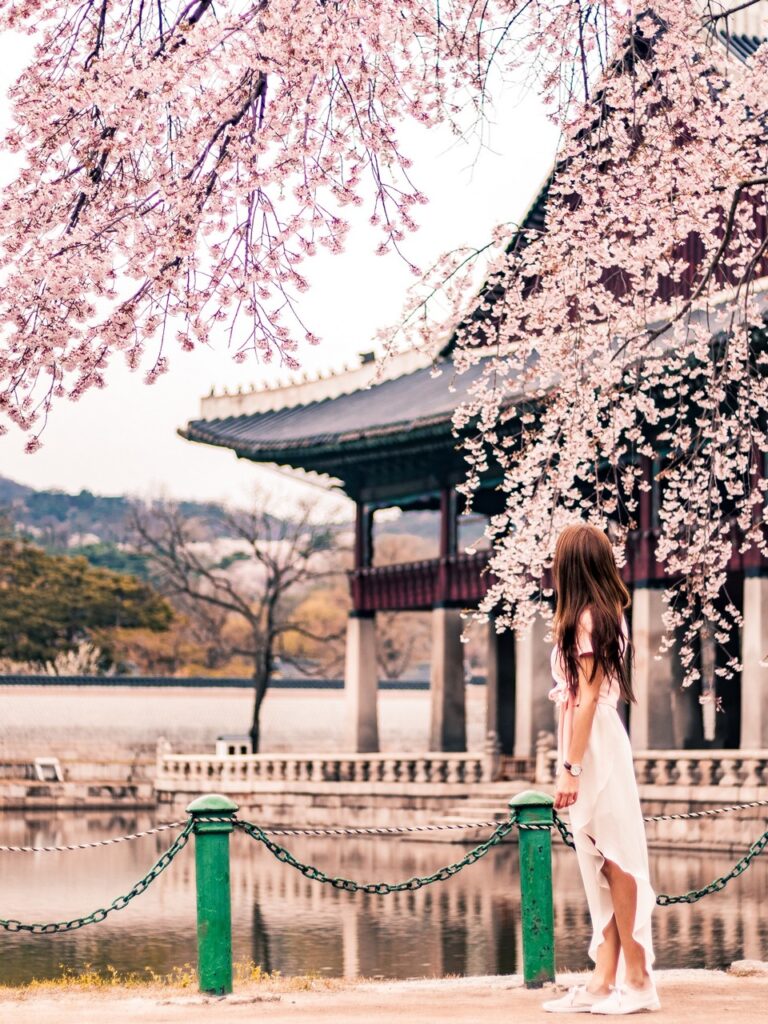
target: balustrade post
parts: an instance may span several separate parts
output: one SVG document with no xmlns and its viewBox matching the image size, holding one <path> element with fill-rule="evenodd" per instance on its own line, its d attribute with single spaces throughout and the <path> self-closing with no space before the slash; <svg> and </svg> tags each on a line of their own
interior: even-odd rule
<svg viewBox="0 0 768 1024">
<path fill-rule="evenodd" d="M 221 995 L 232 991 L 233 964 L 232 959 L 229 834 L 234 828 L 232 820 L 239 806 L 223 795 L 210 794 L 198 798 L 185 809 L 194 821 L 196 876 L 198 960 L 199 987 L 201 992 Z M 208 816 L 214 816 L 220 820 L 205 821 Z"/>
<path fill-rule="evenodd" d="M 553 824 L 553 796 L 528 789 L 510 800 L 510 810 L 516 813 L 519 826 L 519 849 L 524 983 L 526 987 L 538 987 L 555 980 L 554 917 L 552 882 L 551 837 L 550 829 Z M 527 829 L 525 825 L 541 825 L 550 826 L 540 829 Z"/>
</svg>

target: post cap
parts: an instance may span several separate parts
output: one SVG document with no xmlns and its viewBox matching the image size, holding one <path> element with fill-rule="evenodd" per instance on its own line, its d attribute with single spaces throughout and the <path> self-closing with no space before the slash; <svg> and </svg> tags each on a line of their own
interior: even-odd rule
<svg viewBox="0 0 768 1024">
<path fill-rule="evenodd" d="M 554 804 L 554 799 L 552 795 L 533 790 L 527 790 L 518 794 L 510 800 L 509 806 L 518 808 L 532 806 L 546 806 L 550 807 Z"/>
<path fill-rule="evenodd" d="M 197 798 L 187 806 L 186 811 L 189 814 L 223 814 L 230 813 L 234 814 L 240 807 L 228 797 L 220 794 L 207 794 Z"/>
</svg>

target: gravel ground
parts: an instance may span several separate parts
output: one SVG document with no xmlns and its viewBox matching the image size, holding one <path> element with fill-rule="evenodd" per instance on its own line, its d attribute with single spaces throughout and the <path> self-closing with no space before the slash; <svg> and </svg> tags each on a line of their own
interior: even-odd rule
<svg viewBox="0 0 768 1024">
<path fill-rule="evenodd" d="M 449 1022 L 496 1024 L 540 1024 L 549 1018 L 539 1005 L 553 994 L 552 985 L 540 990 L 525 990 L 518 976 L 393 982 L 323 983 L 305 992 L 288 981 L 242 988 L 236 995 L 222 1000 L 205 999 L 186 993 L 165 991 L 154 994 L 138 994 L 136 989 L 107 989 L 86 993 L 40 989 L 15 993 L 7 989 L 0 993 L 0 1019 L 20 1024 L 136 1024 L 173 1024 L 177 1022 L 192 1024 L 268 1020 L 270 1024 L 329 1021 L 345 1024 L 399 1024 Z M 655 973 L 662 1009 L 653 1019 L 655 1024 L 765 1024 L 768 999 L 768 964 L 763 972 L 746 976 L 705 970 L 661 971 Z M 564 975 L 558 978 L 558 992 L 580 976 Z"/>
</svg>

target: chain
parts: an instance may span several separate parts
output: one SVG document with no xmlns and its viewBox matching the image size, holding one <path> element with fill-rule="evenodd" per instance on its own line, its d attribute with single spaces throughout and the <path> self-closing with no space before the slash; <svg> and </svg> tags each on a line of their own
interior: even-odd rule
<svg viewBox="0 0 768 1024">
<path fill-rule="evenodd" d="M 656 901 L 659 906 L 666 906 L 682 903 L 694 903 L 705 896 L 722 890 L 730 880 L 739 876 L 747 869 L 752 861 L 763 852 L 768 844 L 768 830 L 752 844 L 746 853 L 727 874 L 716 879 L 700 890 L 693 890 L 679 896 L 672 896 L 665 894 L 658 894 Z"/>
<path fill-rule="evenodd" d="M 749 866 L 753 859 L 760 855 L 768 845 L 768 831 L 767 831 L 751 845 L 746 853 L 727 874 L 716 879 L 700 890 L 693 890 L 679 896 L 673 896 L 666 894 L 658 894 L 655 902 L 660 906 L 667 906 L 682 903 L 694 903 L 705 896 L 723 890 L 729 881 L 743 873 Z M 554 821 L 565 843 L 571 848 L 575 848 L 573 834 L 559 816 L 555 813 Z M 711 812 L 700 812 L 700 814 L 663 816 L 644 820 L 664 820 L 668 817 L 682 817 L 699 816 L 709 813 L 718 813 L 724 810 L 739 809 L 745 806 L 754 806 L 750 805 L 740 805 L 736 808 L 724 808 Z M 759 806 L 764 802 L 756 802 Z"/>
<path fill-rule="evenodd" d="M 476 863 L 507 836 L 516 823 L 516 816 L 513 811 L 507 821 L 499 823 L 487 840 L 470 851 L 458 861 L 441 869 L 429 876 L 414 877 L 399 883 L 362 883 L 339 877 L 332 877 L 316 867 L 302 863 L 283 847 L 272 841 L 262 829 L 251 823 L 237 820 L 234 825 L 254 839 L 260 842 L 281 862 L 289 865 L 311 880 L 329 884 L 335 888 L 354 893 L 359 892 L 375 895 L 385 895 L 395 892 L 418 890 L 424 886 L 440 881 L 446 881 L 455 875 L 465 867 Z"/>
<path fill-rule="evenodd" d="M 494 828 L 506 823 L 496 820 L 480 822 L 448 824 L 435 824 L 415 826 L 366 827 L 354 828 L 316 829 L 273 829 L 267 828 L 262 830 L 267 836 L 312 837 L 375 836 L 380 835 L 401 834 L 451 830 L 459 830 L 477 828 Z"/>
<path fill-rule="evenodd" d="M 147 830 L 127 835 L 91 842 L 64 845 L 42 846 L 20 846 L 0 845 L 0 853 L 34 853 L 67 852 L 102 847 L 138 839 L 161 833 L 168 830 L 180 828 L 186 824 L 182 821 L 162 824 Z"/>
<path fill-rule="evenodd" d="M 187 843 L 193 827 L 193 822 L 189 821 L 180 834 L 141 880 L 134 885 L 128 893 L 113 900 L 108 907 L 98 909 L 87 915 L 67 921 L 43 924 L 39 923 L 28 924 L 12 919 L 8 920 L 0 919 L 0 929 L 10 932 L 29 932 L 33 934 L 48 934 L 73 931 L 87 925 L 103 921 L 111 912 L 123 909 L 136 897 L 142 894 L 150 885 L 170 864 Z"/>
<path fill-rule="evenodd" d="M 720 814 L 732 811 L 752 808 L 764 806 L 768 806 L 768 799 L 739 804 L 720 807 L 702 811 L 671 814 L 664 814 L 644 817 L 643 821 L 650 822 L 672 820 L 678 820 L 693 819 Z"/>
<path fill-rule="evenodd" d="M 567 846 L 575 849 L 575 843 L 572 832 L 568 828 L 565 822 L 554 812 L 554 822 L 563 840 Z"/>
<path fill-rule="evenodd" d="M 263 829 L 266 835 L 285 837 L 341 837 L 345 836 L 358 837 L 472 829 L 477 828 L 496 828 L 503 823 L 495 819 L 490 821 L 406 826 L 312 829 Z M 103 847 L 139 839 L 182 827 L 186 822 L 177 821 L 164 824 L 139 832 L 92 842 L 45 846 L 22 846 L 0 845 L 0 853 L 33 853 L 68 852 Z M 768 806 L 768 799 L 726 806 L 703 811 L 645 816 L 643 820 L 649 822 L 692 819 L 720 814 L 737 810 Z M 573 846 L 572 835 L 562 820 L 555 814 L 555 823 L 567 845 Z M 537 829 L 549 827 L 545 825 L 527 825 L 518 827 Z M 220 820 L 216 818 L 205 818 L 200 820 Z"/>
<path fill-rule="evenodd" d="M 427 885 L 450 879 L 464 868 L 477 862 L 502 841 L 516 825 L 521 829 L 543 830 L 552 828 L 550 824 L 522 824 L 517 821 L 517 812 L 511 811 L 508 820 L 500 822 L 464 824 L 450 827 L 468 828 L 494 824 L 494 830 L 487 840 L 475 847 L 459 860 L 427 876 L 416 876 L 399 883 L 362 883 L 339 877 L 329 876 L 319 868 L 302 863 L 287 850 L 269 838 L 268 832 L 252 823 L 228 817 L 211 816 L 201 820 L 229 820 L 237 828 L 265 846 L 279 861 L 293 867 L 310 880 L 328 884 L 343 891 L 382 895 L 405 891 L 415 891 Z M 102 922 L 112 912 L 123 909 L 135 898 L 143 893 L 170 864 L 186 845 L 194 827 L 194 820 L 188 820 L 183 830 L 142 879 L 137 882 L 127 894 L 115 898 L 108 907 L 98 909 L 87 915 L 62 922 L 27 924 L 14 919 L 0 919 L 0 929 L 9 932 L 28 932 L 34 934 L 49 934 L 72 931 L 90 924 Z M 696 902 L 705 896 L 723 890 L 730 880 L 741 875 L 768 845 L 767 829 L 727 874 L 718 878 L 700 890 L 693 890 L 679 896 L 658 894 L 655 902 L 661 906 Z M 44 852 L 90 848 L 158 833 L 174 827 L 174 822 L 144 832 L 95 843 L 53 847 L 2 847 L 7 852 Z M 441 826 L 416 826 L 403 829 L 272 830 L 272 834 L 305 835 L 366 835 L 388 833 L 395 831 L 420 831 L 436 829 Z M 568 847 L 576 847 L 573 834 L 562 819 L 554 812 L 553 822 Z M 753 803 L 715 810 L 710 813 L 763 805 L 763 800 Z M 662 816 L 651 820 L 704 815 L 706 811 L 699 814 Z"/>
<path fill-rule="evenodd" d="M 731 805 L 700 811 L 681 813 L 665 814 L 643 817 L 644 822 L 653 822 L 673 820 L 683 820 L 694 819 L 716 815 L 738 810 L 754 808 L 768 805 L 768 800 L 759 800 L 746 803 Z M 573 836 L 561 818 L 555 812 L 554 817 L 555 823 L 565 843 L 569 846 L 574 847 Z"/>
<path fill-rule="evenodd" d="M 320 828 L 314 829 L 286 829 L 266 828 L 262 830 L 267 836 L 294 837 L 359 837 L 473 829 L 478 828 L 496 828 L 505 822 L 497 820 L 444 824 L 434 824 L 409 826 Z M 50 846 L 0 846 L 0 853 L 33 853 L 68 852 L 108 846 L 149 836 L 183 826 L 186 822 L 180 821 L 160 825 L 141 832 L 93 842 Z M 207 821 L 230 820 L 229 817 L 206 816 L 197 818 L 198 821 Z M 517 826 L 526 829 L 542 829 L 550 826 L 530 824 Z"/>
</svg>

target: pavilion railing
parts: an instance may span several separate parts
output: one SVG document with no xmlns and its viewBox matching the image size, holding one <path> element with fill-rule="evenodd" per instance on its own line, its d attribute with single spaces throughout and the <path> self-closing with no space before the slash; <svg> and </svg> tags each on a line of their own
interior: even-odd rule
<svg viewBox="0 0 768 1024">
<path fill-rule="evenodd" d="M 490 556 L 490 551 L 480 551 L 473 554 L 458 554 L 447 557 L 382 566 L 374 566 L 356 569 L 349 573 L 350 587 L 354 608 L 359 611 L 386 611 L 429 610 L 443 600 L 467 606 L 475 605 L 484 597 L 495 578 L 486 570 Z M 658 528 L 631 531 L 627 545 L 627 560 L 621 572 L 627 584 L 650 580 L 670 582 L 674 579 L 656 559 L 656 548 L 660 534 Z M 740 538 L 736 524 L 732 524 L 732 554 L 727 568 L 733 572 L 743 572 L 766 564 L 757 551 L 750 550 L 742 554 Z M 551 579 L 548 571 L 542 580 L 545 587 L 551 586 Z"/>
<path fill-rule="evenodd" d="M 486 594 L 491 578 L 484 572 L 490 554 L 484 551 L 469 555 L 465 554 L 385 566 L 373 566 L 353 570 L 349 575 L 353 604 L 357 611 L 383 611 L 430 610 L 439 601 L 445 600 L 468 605 L 475 604 Z"/>
</svg>

